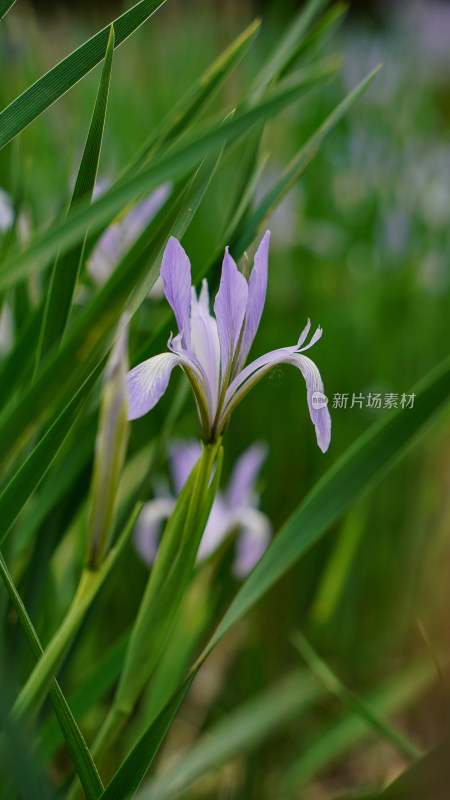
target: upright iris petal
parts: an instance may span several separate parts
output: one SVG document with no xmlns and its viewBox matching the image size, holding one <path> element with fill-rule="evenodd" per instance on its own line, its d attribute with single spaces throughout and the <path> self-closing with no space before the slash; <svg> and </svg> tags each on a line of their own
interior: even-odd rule
<svg viewBox="0 0 450 800">
<path fill-rule="evenodd" d="M 248 291 L 248 285 L 244 276 L 239 272 L 235 263 L 226 247 L 223 261 L 220 285 L 215 299 L 214 308 L 219 336 L 222 374 L 223 381 L 234 358 L 239 340 L 246 310 Z"/>
<path fill-rule="evenodd" d="M 182 340 L 186 347 L 190 348 L 190 323 L 191 285 L 191 271 L 189 259 L 177 239 L 170 237 L 163 256 L 161 268 L 161 274 L 164 284 L 165 295 L 174 312 L 179 332 L 182 336 Z"/>
<path fill-rule="evenodd" d="M 253 268 L 250 275 L 248 287 L 248 297 L 245 317 L 245 321 L 239 355 L 238 363 L 239 369 L 244 364 L 254 340 L 261 318 L 264 306 L 267 288 L 268 270 L 268 256 L 270 237 L 270 233 L 268 230 L 264 236 L 255 255 Z"/>
</svg>

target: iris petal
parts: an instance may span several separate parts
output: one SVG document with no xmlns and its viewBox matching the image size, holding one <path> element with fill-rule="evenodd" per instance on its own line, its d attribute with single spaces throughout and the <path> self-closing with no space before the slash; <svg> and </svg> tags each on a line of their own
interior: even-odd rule
<svg viewBox="0 0 450 800">
<path fill-rule="evenodd" d="M 181 245 L 175 237 L 170 237 L 163 255 L 161 269 L 161 275 L 163 279 L 165 295 L 174 312 L 179 332 L 182 332 L 185 346 L 190 348 L 190 334 L 189 317 L 191 298 L 191 271 L 189 259 Z"/>
<path fill-rule="evenodd" d="M 235 354 L 239 340 L 246 310 L 248 293 L 248 285 L 244 276 L 239 272 L 235 263 L 228 251 L 227 246 L 223 262 L 220 285 L 215 299 L 214 308 L 217 324 L 220 347 L 222 374 L 222 380 L 227 373 Z"/>
<path fill-rule="evenodd" d="M 261 318 L 264 306 L 267 288 L 268 268 L 268 256 L 270 237 L 270 231 L 267 231 L 264 236 L 256 252 L 254 260 L 254 265 L 250 275 L 248 286 L 248 297 L 245 317 L 245 321 L 238 361 L 239 368 L 244 364 L 254 340 Z"/>
</svg>

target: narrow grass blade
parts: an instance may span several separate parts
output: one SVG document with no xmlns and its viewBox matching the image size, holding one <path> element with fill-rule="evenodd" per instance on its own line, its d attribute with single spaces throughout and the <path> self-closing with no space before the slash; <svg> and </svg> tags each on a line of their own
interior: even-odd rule
<svg viewBox="0 0 450 800">
<path fill-rule="evenodd" d="M 239 253 L 243 252 L 251 243 L 258 234 L 267 219 L 312 160 L 328 136 L 354 104 L 368 88 L 381 67 L 379 65 L 367 76 L 344 98 L 303 146 L 287 166 L 283 172 L 282 176 L 260 202 L 243 226 L 234 245 L 234 249 Z"/>
<path fill-rule="evenodd" d="M 260 29 L 260 21 L 255 19 L 208 68 L 193 85 L 186 96 L 174 107 L 168 116 L 142 147 L 126 172 L 143 164 L 153 149 L 160 146 L 165 142 L 172 141 L 186 130 L 189 125 L 205 107 L 234 69 L 253 43 Z"/>
<path fill-rule="evenodd" d="M 1 0 L 0 5 L 0 20 L 4 17 L 10 8 L 15 4 L 16 0 Z"/>
<path fill-rule="evenodd" d="M 2 542 L 27 501 L 35 490 L 51 465 L 71 430 L 83 405 L 100 374 L 100 369 L 96 367 L 77 393 L 57 418 L 0 495 L 0 517 L 1 521 L 0 534 L 0 543 Z"/>
<path fill-rule="evenodd" d="M 324 770 L 334 766 L 349 750 L 361 744 L 374 735 L 358 714 L 347 713 L 330 726 L 329 720 L 319 731 L 314 739 L 304 750 L 297 761 L 293 763 L 282 777 L 281 794 L 294 792 L 311 781 Z M 436 671 L 432 662 L 427 657 L 403 668 L 401 672 L 392 676 L 367 696 L 367 702 L 379 713 L 384 715 L 395 714 L 407 708 L 427 690 L 436 676 Z"/>
<path fill-rule="evenodd" d="M 348 689 L 325 662 L 314 650 L 310 644 L 300 632 L 295 632 L 292 638 L 294 645 L 309 667 L 314 675 L 322 682 L 326 689 L 338 697 L 367 724 L 370 728 L 394 747 L 405 757 L 409 760 L 416 760 L 422 754 L 420 749 L 398 730 L 384 720 L 380 714 L 368 703 L 360 698 Z"/>
<path fill-rule="evenodd" d="M 85 243 L 85 238 L 73 248 L 59 255 L 54 265 L 48 291 L 36 361 L 37 365 L 44 354 L 62 339 L 67 326 Z M 99 88 L 84 150 L 69 209 L 69 215 L 79 204 L 91 202 L 97 174 L 107 108 L 114 43 L 114 27 L 111 26 Z"/>
<path fill-rule="evenodd" d="M 110 32 L 109 24 L 73 52 L 28 88 L 6 108 L 0 114 L 0 148 L 4 146 L 90 71 L 104 58 Z M 114 21 L 115 49 L 121 44 L 155 12 L 166 0 L 142 0 Z"/>
<path fill-rule="evenodd" d="M 122 665 L 129 636 L 129 631 L 125 632 L 92 666 L 90 671 L 80 682 L 72 692 L 68 694 L 68 703 L 74 715 L 80 719 L 112 688 L 117 679 Z M 42 751 L 50 758 L 63 742 L 61 731 L 56 719 L 52 715 L 41 729 Z"/>
<path fill-rule="evenodd" d="M 137 174 L 119 182 L 88 208 L 77 210 L 66 220 L 54 223 L 50 228 L 36 237 L 25 252 L 16 254 L 0 266 L 0 289 L 11 287 L 32 271 L 36 274 L 45 267 L 61 248 L 67 249 L 75 245 L 85 234 L 87 229 L 97 230 L 107 223 L 132 200 L 141 194 L 150 191 L 167 180 L 179 178 L 198 164 L 207 152 L 217 154 L 225 144 L 229 144 L 244 134 L 256 123 L 269 119 L 297 100 L 312 82 L 308 69 L 300 75 L 297 83 L 288 82 L 285 86 L 274 90 L 265 96 L 262 101 L 243 113 L 235 115 L 219 125 L 216 120 L 201 132 L 197 130 L 188 135 L 161 155 L 157 163 L 152 163 Z M 317 80 L 324 79 L 321 74 Z"/>
<path fill-rule="evenodd" d="M 59 723 L 73 760 L 78 775 L 86 795 L 87 800 L 97 800 L 103 790 L 103 785 L 87 746 L 56 679 L 52 679 L 49 692 L 50 698 Z M 42 657 L 43 651 L 39 638 L 32 623 L 3 558 L 0 553 L 0 573 L 12 604 L 16 612 L 34 656 L 37 661 Z"/>
<path fill-rule="evenodd" d="M 259 71 L 249 92 L 249 97 L 252 102 L 260 99 L 269 85 L 283 71 L 286 66 L 295 56 L 302 44 L 311 25 L 323 9 L 329 2 L 329 0 L 310 0 L 295 19 L 289 24 L 284 35 L 277 44 L 273 53 L 268 59 L 263 68 Z"/>
<path fill-rule="evenodd" d="M 217 768 L 232 758 L 253 750 L 275 731 L 295 719 L 306 706 L 318 700 L 323 694 L 320 683 L 311 676 L 299 671 L 291 674 L 277 685 L 273 686 L 244 704 L 205 731 L 192 748 L 178 759 L 164 775 L 148 782 L 137 795 L 137 800 L 167 800 L 185 790 L 197 779 L 209 771 Z"/>
</svg>

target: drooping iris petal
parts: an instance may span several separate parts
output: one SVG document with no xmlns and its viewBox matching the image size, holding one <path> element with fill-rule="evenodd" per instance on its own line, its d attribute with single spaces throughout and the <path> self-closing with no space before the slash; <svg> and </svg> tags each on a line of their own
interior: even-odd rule
<svg viewBox="0 0 450 800">
<path fill-rule="evenodd" d="M 145 562 L 150 565 L 154 562 L 157 553 L 163 522 L 171 516 L 176 502 L 174 498 L 157 498 L 145 504 L 142 509 L 137 522 L 134 535 L 136 547 L 139 553 Z"/>
<path fill-rule="evenodd" d="M 248 285 L 244 276 L 239 272 L 235 263 L 228 251 L 228 246 L 225 251 L 219 288 L 215 299 L 214 308 L 217 324 L 220 347 L 222 374 L 222 381 L 234 357 L 239 339 L 245 314 L 248 294 Z"/>
<path fill-rule="evenodd" d="M 239 354 L 238 365 L 239 369 L 244 364 L 254 340 L 260 321 L 264 306 L 267 288 L 268 266 L 268 256 L 270 237 L 270 231 L 267 231 L 262 240 L 255 255 L 253 268 L 251 272 L 248 284 L 248 296 L 245 317 L 245 322 Z"/>
<path fill-rule="evenodd" d="M 238 578 L 244 578 L 253 568 L 260 558 L 270 542 L 271 534 L 271 526 L 267 517 L 261 512 L 256 509 L 246 508 L 241 511 L 239 515 L 239 523 L 241 527 L 241 531 L 236 543 L 236 557 L 233 566 L 233 573 Z"/>
<path fill-rule="evenodd" d="M 235 507 L 249 505 L 255 503 L 255 498 L 254 485 L 267 454 L 267 447 L 261 443 L 255 443 L 244 452 L 235 463 L 230 479 L 227 494 L 227 501 L 231 507 Z"/>
<path fill-rule="evenodd" d="M 163 353 L 147 360 L 138 365 L 127 374 L 128 412 L 128 419 L 133 420 L 142 416 L 154 407 L 166 390 L 169 382 L 171 373 L 174 367 L 182 364 L 180 357 L 173 353 Z"/>
<path fill-rule="evenodd" d="M 180 493 L 192 470 L 201 455 L 202 450 L 200 442 L 193 440 L 172 445 L 170 449 L 171 469 L 173 477 L 175 491 L 177 495 Z"/>
<path fill-rule="evenodd" d="M 227 391 L 221 420 L 222 424 L 234 408 L 251 388 L 271 369 L 278 364 L 292 364 L 301 370 L 307 386 L 307 400 L 311 419 L 315 427 L 318 444 L 323 453 L 327 450 L 330 442 L 331 432 L 331 420 L 326 402 L 321 405 L 321 397 L 325 399 L 323 383 L 318 369 L 312 360 L 297 351 L 297 345 L 272 351 L 252 362 L 239 373 L 230 385 Z M 319 328 L 314 335 L 315 341 L 319 336 Z"/>
<path fill-rule="evenodd" d="M 192 291 L 190 324 L 191 336 L 191 348 L 204 370 L 210 388 L 212 411 L 214 417 L 217 404 L 219 385 L 220 363 L 220 347 L 216 321 L 209 311 L 209 300 L 207 283 L 204 279 L 198 301 L 194 287 Z"/>
<path fill-rule="evenodd" d="M 165 295 L 174 312 L 179 331 L 182 335 L 185 346 L 190 348 L 190 330 L 189 319 L 191 299 L 191 271 L 190 262 L 180 243 L 174 237 L 170 237 L 163 255 L 161 269 L 161 277 L 163 278 Z"/>
<path fill-rule="evenodd" d="M 325 453 L 329 447 L 331 436 L 331 419 L 327 404 L 321 405 L 322 399 L 325 398 L 324 391 L 324 386 L 318 369 L 314 362 L 309 358 L 300 353 L 296 353 L 286 361 L 298 367 L 302 373 L 307 386 L 307 401 L 311 419 L 315 427 L 318 446 Z"/>
</svg>

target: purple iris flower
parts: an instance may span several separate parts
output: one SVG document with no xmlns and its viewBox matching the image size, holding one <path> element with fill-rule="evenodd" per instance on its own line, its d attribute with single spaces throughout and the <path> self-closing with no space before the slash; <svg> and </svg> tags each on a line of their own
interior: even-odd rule
<svg viewBox="0 0 450 800">
<path fill-rule="evenodd" d="M 270 541 L 271 527 L 269 520 L 257 507 L 258 499 L 254 486 L 266 454 L 266 446 L 256 442 L 242 454 L 235 464 L 225 493 L 217 492 L 201 541 L 197 557 L 199 562 L 208 558 L 233 531 L 238 531 L 233 571 L 235 577 L 242 578 L 248 574 L 259 559 Z M 175 507 L 176 499 L 170 492 L 160 488 L 158 495 L 155 499 L 145 504 L 141 512 L 135 531 L 136 548 L 146 563 L 152 564 L 156 556 L 161 529 L 163 521 L 170 517 Z M 201 454 L 202 449 L 199 442 L 193 441 L 174 445 L 171 449 L 170 458 L 175 494 L 179 494 L 191 471 Z"/>
<path fill-rule="evenodd" d="M 166 201 L 170 193 L 171 187 L 170 183 L 165 183 L 158 187 L 146 198 L 135 205 L 122 217 L 112 222 L 100 237 L 88 260 L 87 265 L 88 270 L 95 282 L 100 285 L 106 282 L 125 254 L 135 242 Z M 94 191 L 94 199 L 102 194 L 107 188 L 106 182 L 101 182 Z"/>
<path fill-rule="evenodd" d="M 323 333 L 319 326 L 308 343 L 304 345 L 310 329 L 309 319 L 296 345 L 274 350 L 260 357 L 244 367 L 261 319 L 267 289 L 269 234 L 267 230 L 255 255 L 254 264 L 248 280 L 238 269 L 226 247 L 219 289 L 214 302 L 215 317 L 210 314 L 208 284 L 204 278 L 199 298 L 191 284 L 191 269 L 189 259 L 178 241 L 170 237 L 162 259 L 161 273 L 166 297 L 174 312 L 178 327 L 178 335 L 168 341 L 169 352 L 155 356 L 141 363 L 128 373 L 129 420 L 133 420 L 145 414 L 154 407 L 166 390 L 173 367 L 182 366 L 191 384 L 197 405 L 204 441 L 213 441 L 222 435 L 233 410 L 246 394 L 270 369 L 279 364 L 291 364 L 300 370 L 306 382 L 308 406 L 320 449 L 325 452 L 329 446 L 331 433 L 331 422 L 322 380 L 318 368 L 303 352 L 312 346 Z"/>
</svg>

